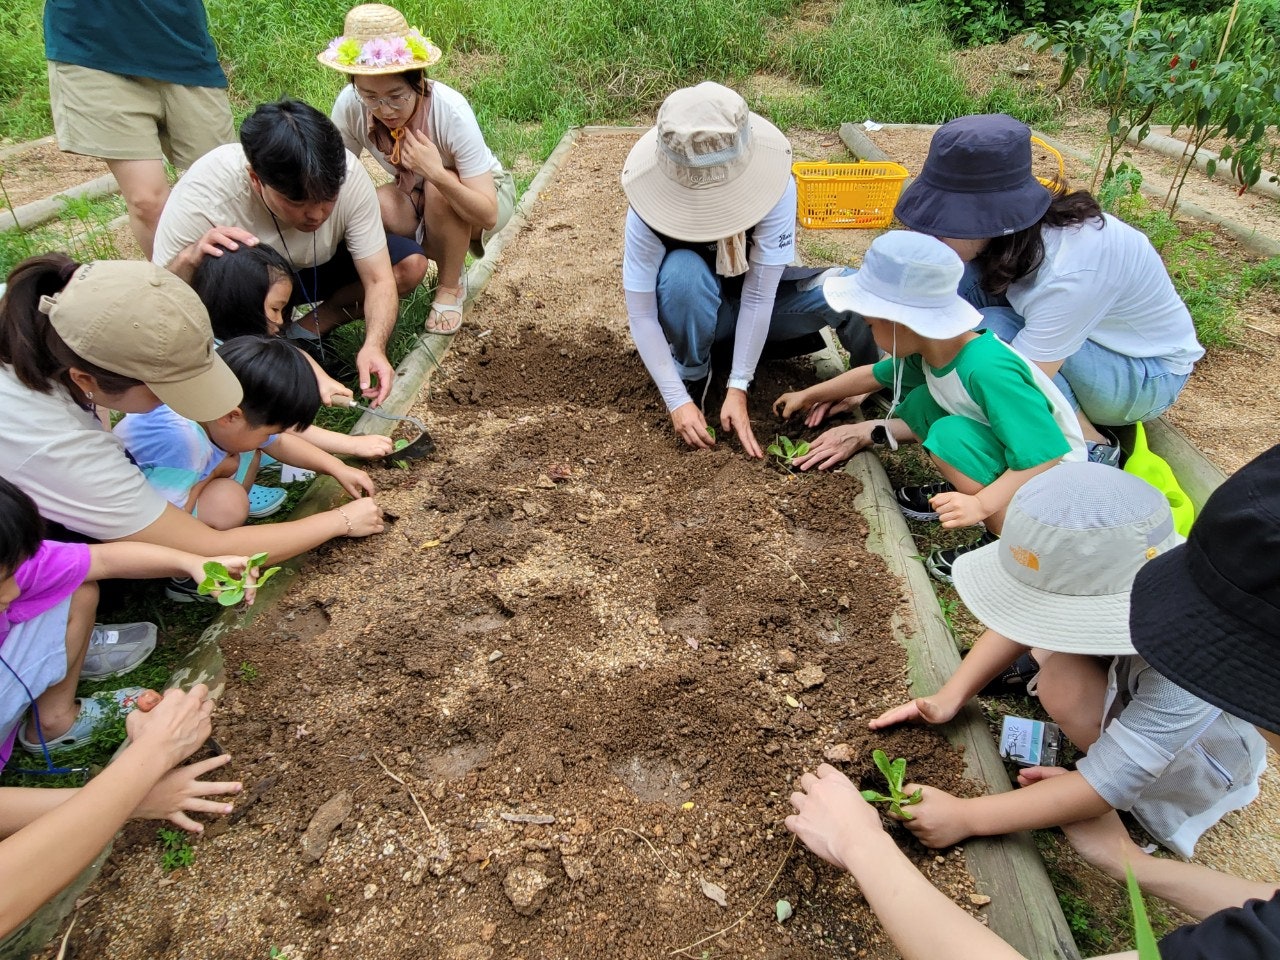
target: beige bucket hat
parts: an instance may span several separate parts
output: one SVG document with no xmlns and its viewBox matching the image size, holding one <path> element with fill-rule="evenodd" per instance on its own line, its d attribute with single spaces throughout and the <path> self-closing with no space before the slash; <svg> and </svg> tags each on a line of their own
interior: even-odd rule
<svg viewBox="0 0 1280 960">
<path fill-rule="evenodd" d="M 365 75 L 392 74 L 429 67 L 441 59 L 443 52 L 416 28 L 410 28 L 405 17 L 396 8 L 383 4 L 362 4 L 351 9 L 346 15 L 343 35 L 333 39 L 325 50 L 316 56 L 322 65 L 346 74 Z"/>
<path fill-rule="evenodd" d="M 99 261 L 79 267 L 61 291 L 41 298 L 39 306 L 63 341 L 80 357 L 106 370 L 144 382 L 160 400 L 186 419 L 205 422 L 217 419 L 240 404 L 243 394 L 239 380 L 216 352 L 207 311 L 193 289 L 171 272 L 147 261 Z"/>
<path fill-rule="evenodd" d="M 622 171 L 622 186 L 633 209 L 651 229 L 679 240 L 697 243 L 725 239 L 756 224 L 780 201 L 791 175 L 791 147 L 785 135 L 773 124 L 749 110 L 742 96 L 718 83 L 706 82 L 673 92 L 658 110 L 655 127 L 644 134 L 632 149 Z"/>
</svg>

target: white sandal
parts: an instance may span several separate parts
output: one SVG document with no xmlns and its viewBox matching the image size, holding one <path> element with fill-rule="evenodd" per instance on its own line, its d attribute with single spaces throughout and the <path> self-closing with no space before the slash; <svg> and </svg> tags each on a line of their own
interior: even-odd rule
<svg viewBox="0 0 1280 960">
<path fill-rule="evenodd" d="M 463 324 L 463 315 L 468 296 L 465 271 L 462 276 L 456 296 L 458 302 L 451 304 L 439 302 L 438 297 L 440 290 L 437 286 L 437 297 L 433 301 L 429 310 L 425 328 L 427 333 L 448 336 L 456 334 Z M 432 328 L 433 315 L 436 319 L 436 328 Z"/>
</svg>

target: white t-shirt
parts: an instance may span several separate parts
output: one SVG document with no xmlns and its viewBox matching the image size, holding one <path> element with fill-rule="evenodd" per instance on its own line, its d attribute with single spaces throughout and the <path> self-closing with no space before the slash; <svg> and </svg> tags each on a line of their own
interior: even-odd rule
<svg viewBox="0 0 1280 960">
<path fill-rule="evenodd" d="M 334 255 L 340 243 L 345 242 L 353 260 L 360 261 L 386 250 L 386 238 L 374 185 L 357 158 L 347 153 L 347 173 L 330 217 L 313 234 L 278 225 L 269 210 L 251 187 L 245 155 L 241 144 L 227 144 L 210 151 L 194 163 L 174 187 L 162 213 L 156 232 L 153 262 L 165 267 L 186 247 L 197 240 L 212 226 L 235 226 L 252 232 L 261 242 L 271 244 L 297 268 L 327 263 Z"/>
<path fill-rule="evenodd" d="M 439 81 L 432 81 L 430 110 L 427 117 L 427 135 L 438 148 L 445 168 L 456 172 L 461 179 L 468 179 L 490 171 L 496 176 L 502 172 L 502 165 L 487 146 L 471 106 L 461 94 Z M 341 133 L 348 150 L 357 156 L 365 149 L 392 176 L 396 176 L 396 169 L 385 156 L 374 147 L 368 135 L 368 113 L 353 86 L 348 84 L 336 98 L 330 117 Z"/>
<path fill-rule="evenodd" d="M 1122 356 L 1160 359 L 1173 374 L 1187 374 L 1205 352 L 1196 339 L 1190 314 L 1174 288 L 1160 256 L 1142 232 L 1106 213 L 1104 228 L 1091 221 L 1071 227 L 1043 229 L 1044 259 L 1037 271 L 1011 284 L 1006 294 L 1012 307 L 1025 318 L 1025 326 L 1011 344 L 1032 361 L 1053 362 L 1073 355 L 1087 339 Z"/>
<path fill-rule="evenodd" d="M 21 383 L 8 365 L 0 364 L 0 469 L 0 474 L 20 488 L 35 501 L 42 517 L 100 541 L 129 537 L 158 520 L 168 502 L 147 483 L 141 471 L 129 460 L 120 441 L 102 427 L 96 416 L 78 406 L 61 386 L 55 386 L 50 394 L 37 393 Z"/>
</svg>

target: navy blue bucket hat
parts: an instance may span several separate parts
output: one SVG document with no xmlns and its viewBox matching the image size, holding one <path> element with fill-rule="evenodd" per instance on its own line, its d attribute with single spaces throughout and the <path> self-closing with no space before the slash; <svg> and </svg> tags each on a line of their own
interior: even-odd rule
<svg viewBox="0 0 1280 960">
<path fill-rule="evenodd" d="M 1275 446 L 1236 472 L 1210 496 L 1196 520 L 1185 543 L 1149 561 L 1137 575 L 1130 601 L 1130 637 L 1139 654 L 1164 676 L 1191 693 L 1233 715 L 1280 734 L 1280 446 Z"/>
<path fill-rule="evenodd" d="M 962 117 L 942 125 L 933 136 L 923 171 L 902 194 L 894 211 L 897 219 L 910 229 L 937 237 L 960 239 L 989 239 L 1014 233 L 1035 225 L 1048 209 L 1053 195 L 1036 179 L 1032 171 L 1031 128 L 1005 114 L 987 114 Z"/>
</svg>

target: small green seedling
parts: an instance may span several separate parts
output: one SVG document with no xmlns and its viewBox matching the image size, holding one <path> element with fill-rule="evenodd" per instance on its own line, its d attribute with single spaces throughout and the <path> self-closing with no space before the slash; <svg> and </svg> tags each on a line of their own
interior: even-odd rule
<svg viewBox="0 0 1280 960">
<path fill-rule="evenodd" d="M 157 835 L 162 849 L 161 864 L 163 871 L 168 872 L 191 866 L 194 862 L 195 853 L 186 833 L 181 830 L 170 828 L 159 828 Z"/>
<path fill-rule="evenodd" d="M 403 459 L 397 459 L 392 461 L 394 466 L 401 470 L 407 471 L 409 467 L 408 461 Z"/>
<path fill-rule="evenodd" d="M 706 425 L 705 429 L 712 441 L 715 441 L 717 436 L 716 431 L 714 427 L 710 425 Z"/>
<path fill-rule="evenodd" d="M 862 790 L 861 794 L 864 800 L 873 803 L 886 803 L 890 813 L 908 820 L 914 818 L 903 807 L 921 802 L 923 790 L 919 789 L 909 795 L 903 789 L 906 776 L 906 758 L 898 758 L 890 762 L 885 753 L 877 748 L 873 753 L 873 761 L 884 777 L 888 785 L 889 795 L 884 795 L 874 790 Z"/>
<path fill-rule="evenodd" d="M 241 663 L 238 671 L 240 676 L 244 681 L 252 683 L 258 679 L 260 674 L 258 668 L 251 662 L 246 660 Z"/>
<path fill-rule="evenodd" d="M 204 564 L 205 579 L 198 585 L 197 592 L 201 595 L 209 595 L 218 590 L 217 602 L 223 606 L 232 606 L 242 601 L 246 591 L 245 581 L 250 571 L 259 567 L 266 561 L 268 554 L 264 552 L 253 555 L 250 559 L 244 577 L 234 577 L 223 564 L 216 561 L 209 561 Z M 275 566 L 261 572 L 258 577 L 255 586 L 260 589 L 281 567 Z"/>
<path fill-rule="evenodd" d="M 806 441 L 793 441 L 786 436 L 778 435 L 773 443 L 768 445 L 766 452 L 788 468 L 792 467 L 795 460 L 806 455 L 810 449 L 810 444 Z"/>
<path fill-rule="evenodd" d="M 409 445 L 409 441 L 402 438 L 394 441 L 393 446 L 393 451 L 400 451 Z"/>
</svg>

